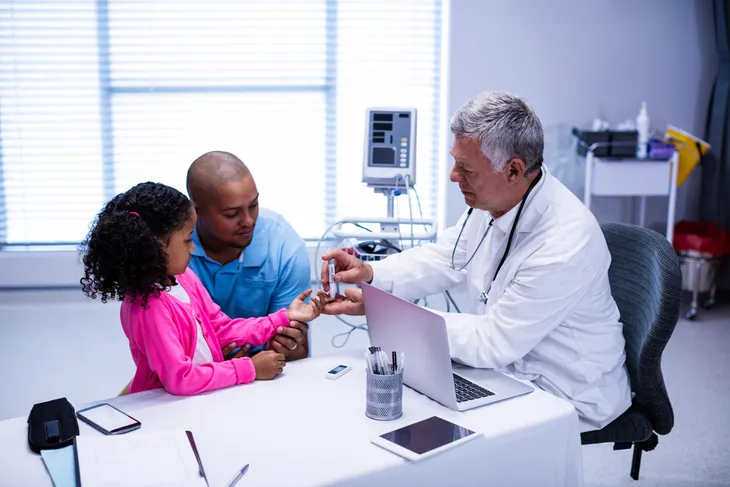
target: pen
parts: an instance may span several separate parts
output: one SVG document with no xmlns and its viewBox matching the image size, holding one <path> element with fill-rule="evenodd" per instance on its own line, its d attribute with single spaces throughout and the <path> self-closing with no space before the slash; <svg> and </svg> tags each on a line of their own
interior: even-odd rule
<svg viewBox="0 0 730 487">
<path fill-rule="evenodd" d="M 383 364 L 383 359 L 380 347 L 375 347 L 376 351 L 374 353 L 374 357 L 378 367 L 378 373 L 381 375 L 385 375 L 387 374 L 386 370 L 384 362 Z"/>
<path fill-rule="evenodd" d="M 186 434 L 195 456 L 197 462 L 199 467 L 199 473 L 202 478 L 204 478 L 206 485 L 209 487 L 209 483 L 203 467 L 203 466 L 192 432 L 186 430 Z"/>
<path fill-rule="evenodd" d="M 226 487 L 233 487 L 243 476 L 247 471 L 249 467 L 249 464 L 246 464 L 236 475 L 233 479 L 226 484 Z"/>
<path fill-rule="evenodd" d="M 364 356 L 366 363 L 366 370 L 371 373 L 372 373 L 372 367 L 370 363 L 370 355 L 366 349 Z"/>
<path fill-rule="evenodd" d="M 398 369 L 397 362 L 397 355 L 396 351 L 393 351 L 392 354 L 392 361 L 391 368 L 392 374 L 396 374 Z"/>
<path fill-rule="evenodd" d="M 378 352 L 378 357 L 382 365 L 381 366 L 381 373 L 384 375 L 390 375 L 390 370 L 391 370 L 387 356 L 387 355 L 384 351 L 380 350 Z"/>
<path fill-rule="evenodd" d="M 385 375 L 385 370 L 384 370 L 380 355 L 377 352 L 375 355 L 375 359 L 377 366 L 377 374 L 381 375 Z"/>
<path fill-rule="evenodd" d="M 370 347 L 369 349 L 371 353 L 371 357 L 373 365 L 373 370 L 374 374 L 381 375 L 385 375 L 386 373 L 384 366 L 386 365 L 382 363 L 382 357 L 380 351 L 381 351 L 380 347 Z"/>
<path fill-rule="evenodd" d="M 377 363 L 376 364 L 374 353 L 375 355 L 375 347 L 369 347 L 368 349 L 369 353 L 368 360 L 368 364 L 372 373 L 374 374 L 378 374 Z"/>
</svg>

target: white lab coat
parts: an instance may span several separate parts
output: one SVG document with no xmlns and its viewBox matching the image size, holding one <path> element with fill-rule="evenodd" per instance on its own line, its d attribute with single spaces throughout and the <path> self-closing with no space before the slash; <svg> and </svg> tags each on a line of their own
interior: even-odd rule
<svg viewBox="0 0 730 487">
<path fill-rule="evenodd" d="M 412 300 L 444 291 L 466 281 L 469 308 L 460 313 L 444 313 L 452 358 L 468 366 L 500 369 L 519 378 L 531 381 L 538 387 L 570 401 L 577 410 L 583 431 L 603 428 L 630 406 L 631 394 L 625 363 L 625 345 L 618 310 L 611 295 L 607 272 L 610 264 L 610 255 L 600 227 L 591 212 L 543 166 L 543 176 L 530 194 L 518 223 L 510 252 L 493 284 L 492 277 L 503 254 L 518 206 L 495 220 L 481 247 L 465 271 L 451 269 L 451 256 L 466 213 L 455 226 L 445 230 L 437 243 L 411 249 L 373 264 L 375 285 L 405 299 Z M 474 210 L 464 230 L 454 257 L 456 269 L 462 267 L 475 250 L 491 219 L 486 211 Z M 489 296 L 486 305 L 480 297 L 486 290 Z"/>
</svg>

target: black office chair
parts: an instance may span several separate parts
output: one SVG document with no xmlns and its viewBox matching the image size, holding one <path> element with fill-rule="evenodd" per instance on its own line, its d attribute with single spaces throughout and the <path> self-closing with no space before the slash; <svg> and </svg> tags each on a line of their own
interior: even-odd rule
<svg viewBox="0 0 730 487">
<path fill-rule="evenodd" d="M 647 229 L 631 225 L 612 223 L 601 226 L 612 258 L 609 274 L 611 291 L 619 309 L 626 345 L 626 361 L 632 390 L 635 394 L 632 404 L 626 412 L 601 430 L 585 432 L 581 435 L 582 445 L 613 442 L 614 450 L 634 448 L 630 475 L 638 481 L 642 451 L 651 451 L 658 445 L 657 433 L 666 436 L 674 425 L 674 414 L 664 383 L 660 365 L 662 353 L 675 328 L 679 314 L 682 277 L 679 260 L 672 246 L 662 235 Z"/>
</svg>

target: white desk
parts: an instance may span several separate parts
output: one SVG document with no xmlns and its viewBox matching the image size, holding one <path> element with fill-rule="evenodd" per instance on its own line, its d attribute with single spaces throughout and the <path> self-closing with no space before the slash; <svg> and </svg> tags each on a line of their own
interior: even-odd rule
<svg viewBox="0 0 730 487">
<path fill-rule="evenodd" d="M 273 381 L 262 381 L 188 398 L 172 396 L 161 390 L 149 391 L 108 401 L 141 420 L 143 430 L 182 428 L 193 431 L 211 487 L 221 487 L 247 462 L 252 466 L 238 486 L 360 486 L 367 487 L 393 485 L 408 486 L 480 485 L 503 486 L 582 486 L 582 460 L 577 414 L 569 403 L 539 390 L 525 396 L 460 413 L 445 408 L 409 388 L 404 388 L 404 414 L 398 421 L 376 422 L 365 416 L 365 375 L 362 351 L 306 359 L 286 366 L 284 375 Z M 483 437 L 419 463 L 411 463 L 370 443 L 371 437 L 435 414 L 483 433 Z M 25 417 L 0 422 L 0 486 L 52 486 L 40 457 L 28 450 Z M 324 379 L 324 373 L 339 362 L 353 364 L 353 370 L 336 381 Z M 81 422 L 81 435 L 100 434 Z"/>
</svg>

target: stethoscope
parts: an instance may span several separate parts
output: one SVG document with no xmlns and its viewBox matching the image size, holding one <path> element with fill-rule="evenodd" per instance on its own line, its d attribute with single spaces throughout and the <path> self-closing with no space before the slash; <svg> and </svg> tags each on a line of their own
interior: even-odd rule
<svg viewBox="0 0 730 487">
<path fill-rule="evenodd" d="M 486 304 L 488 294 L 492 284 L 496 278 L 508 255 L 517 225 L 524 206 L 531 192 L 542 177 L 542 169 L 531 183 L 527 191 L 522 199 L 510 231 L 506 247 L 492 279 L 490 283 L 490 288 L 482 292 L 479 299 Z M 454 270 L 461 271 L 465 269 L 473 259 L 483 243 L 491 228 L 494 221 L 493 217 L 490 221 L 487 228 L 477 246 L 465 264 L 458 269 L 454 263 L 454 257 L 461 237 L 465 227 L 474 209 L 470 208 L 467 213 L 467 216 L 462 226 L 452 251 L 450 267 Z"/>
</svg>

